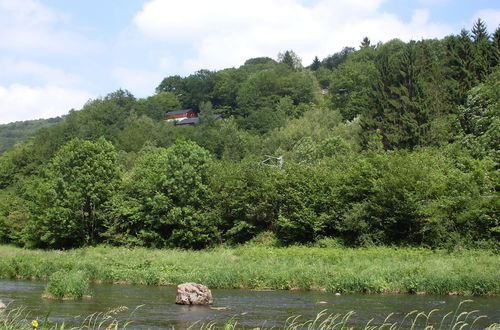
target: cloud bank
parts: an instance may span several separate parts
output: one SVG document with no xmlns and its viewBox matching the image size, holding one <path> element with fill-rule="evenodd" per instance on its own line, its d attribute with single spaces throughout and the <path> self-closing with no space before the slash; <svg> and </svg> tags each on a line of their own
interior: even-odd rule
<svg viewBox="0 0 500 330">
<path fill-rule="evenodd" d="M 18 84 L 14 84 L 7 87 L 0 86 L 0 107 L 1 119 L 0 123 L 5 123 L 23 120 L 54 117 L 66 114 L 73 108 L 77 109 L 82 107 L 92 96 L 92 95 L 84 91 L 69 88 L 65 88 L 54 86 L 32 87 Z"/>
<path fill-rule="evenodd" d="M 305 64 L 309 64 L 315 56 L 324 57 L 340 50 L 345 46 L 359 46 L 352 41 L 360 41 L 367 35 L 373 42 L 386 41 L 397 37 L 403 40 L 442 37 L 454 31 L 450 26 L 432 22 L 429 11 L 425 9 L 419 9 L 415 11 L 411 20 L 406 23 L 395 15 L 381 11 L 382 0 L 362 0 L 316 1 L 310 2 L 295 0 L 260 0 L 248 1 L 218 0 L 207 1 L 187 0 L 177 2 L 166 0 L 150 0 L 133 19 L 134 26 L 146 37 L 164 43 L 180 43 L 192 48 L 194 55 L 184 60 L 182 65 L 186 71 L 191 72 L 200 68 L 215 69 L 240 65 L 248 58 L 258 56 L 275 56 L 279 52 L 291 48 L 302 57 Z"/>
<path fill-rule="evenodd" d="M 43 63 L 43 58 L 56 58 L 69 57 L 96 48 L 95 43 L 68 29 L 69 17 L 65 14 L 43 5 L 41 2 L 32 0 L 0 0 L 0 124 L 16 121 L 52 117 L 65 114 L 72 108 L 78 109 L 93 95 L 78 86 L 83 84 L 83 78 L 60 68 Z"/>
</svg>

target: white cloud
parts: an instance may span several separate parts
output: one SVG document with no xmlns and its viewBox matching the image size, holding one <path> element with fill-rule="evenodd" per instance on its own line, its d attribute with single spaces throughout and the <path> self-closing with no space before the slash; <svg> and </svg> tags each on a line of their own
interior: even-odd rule
<svg viewBox="0 0 500 330">
<path fill-rule="evenodd" d="M 428 7 L 429 6 L 439 6 L 448 4 L 453 0 L 418 0 L 417 3 Z"/>
<path fill-rule="evenodd" d="M 56 11 L 43 5 L 37 1 L 31 0 L 0 0 L 0 49 L 4 49 L 17 51 L 56 52 L 73 52 L 96 47 L 96 44 L 85 39 L 79 35 L 70 31 L 66 28 L 60 28 L 59 25 L 63 25 L 70 19 L 67 15 Z"/>
<path fill-rule="evenodd" d="M 88 56 L 88 51 L 96 50 L 97 43 L 88 40 L 80 34 L 75 32 L 69 15 L 46 6 L 40 0 L 0 0 L 0 123 L 39 118 L 46 118 L 65 114 L 72 108 L 81 108 L 87 100 L 93 96 L 81 86 L 88 84 L 82 77 L 65 70 L 57 64 L 69 58 L 76 60 L 81 56 Z M 47 59 L 55 65 L 47 64 Z"/>
<path fill-rule="evenodd" d="M 134 96 L 138 97 L 142 97 L 153 94 L 157 86 L 165 75 L 161 73 L 162 72 L 127 68 L 125 67 L 119 67 L 114 70 L 113 74 L 118 80 L 121 88 L 131 91 Z"/>
<path fill-rule="evenodd" d="M 77 84 L 83 81 L 82 77 L 79 76 L 35 61 L 26 60 L 0 59 L 0 72 L 2 72 L 2 77 L 4 81 L 9 78 L 13 77 L 13 80 L 19 80 L 24 79 L 41 84 L 58 85 L 65 86 Z"/>
<path fill-rule="evenodd" d="M 449 26 L 432 23 L 428 10 L 416 10 L 410 22 L 404 22 L 396 16 L 382 12 L 380 8 L 384 0 L 343 0 L 335 1 L 321 0 L 307 6 L 296 0 L 263 0 L 245 1 L 223 0 L 202 1 L 194 0 L 175 1 L 163 0 L 151 0 L 144 5 L 142 9 L 133 19 L 135 25 L 146 37 L 166 43 L 181 41 L 190 45 L 195 54 L 185 60 L 183 64 L 185 71 L 191 72 L 202 68 L 215 69 L 241 65 L 246 59 L 257 56 L 276 56 L 279 51 L 292 49 L 302 57 L 304 64 L 309 64 L 315 55 L 323 57 L 341 50 L 345 46 L 356 46 L 366 35 L 374 42 L 399 38 L 404 40 L 442 37 L 454 31 Z"/>
<path fill-rule="evenodd" d="M 27 120 L 38 118 L 49 118 L 66 114 L 72 109 L 79 109 L 93 96 L 89 93 L 82 90 L 52 86 L 33 87 L 18 84 L 14 84 L 7 87 L 0 86 L 0 123 L 7 123 L 16 121 Z"/>
</svg>

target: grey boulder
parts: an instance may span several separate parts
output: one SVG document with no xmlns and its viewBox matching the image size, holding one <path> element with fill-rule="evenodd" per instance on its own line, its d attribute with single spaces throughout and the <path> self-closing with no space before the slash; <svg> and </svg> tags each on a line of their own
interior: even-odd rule
<svg viewBox="0 0 500 330">
<path fill-rule="evenodd" d="M 212 297 L 212 293 L 208 287 L 200 284 L 194 283 L 184 283 L 178 285 L 177 289 L 176 304 L 187 305 L 208 305 L 213 303 Z"/>
</svg>

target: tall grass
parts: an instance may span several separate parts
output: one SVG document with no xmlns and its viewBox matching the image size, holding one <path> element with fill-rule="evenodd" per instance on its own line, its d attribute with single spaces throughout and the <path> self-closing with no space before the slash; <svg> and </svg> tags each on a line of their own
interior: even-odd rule
<svg viewBox="0 0 500 330">
<path fill-rule="evenodd" d="M 123 306 L 104 312 L 94 313 L 83 318 L 77 318 L 72 321 L 78 325 L 69 325 L 65 323 L 57 323 L 51 322 L 48 315 L 43 318 L 36 317 L 32 317 L 30 313 L 23 307 L 19 307 L 8 311 L 0 311 L 0 330 L 39 330 L 37 329 L 43 330 L 47 329 L 56 330 L 73 329 L 71 330 L 84 329 L 103 329 L 110 330 L 125 329 L 133 322 L 129 321 L 120 321 L 117 319 L 117 315 L 129 309 Z"/>
<path fill-rule="evenodd" d="M 450 330 L 459 329 L 476 329 L 479 320 L 486 317 L 479 314 L 479 311 L 462 311 L 462 304 L 472 301 L 468 300 L 460 303 L 457 308 L 441 317 L 432 317 L 439 310 L 435 309 L 428 312 L 414 310 L 408 313 L 399 321 L 393 321 L 393 313 L 389 314 L 382 322 L 377 323 L 372 319 L 363 326 L 356 325 L 354 320 L 357 313 L 353 311 L 342 314 L 334 314 L 324 310 L 318 313 L 314 319 L 302 320 L 301 315 L 289 317 L 283 326 L 272 329 L 300 330 L 304 329 L 311 330 L 356 329 L 374 330 L 383 329 L 395 330 L 400 329 L 424 329 L 429 330 L 446 329 Z M 119 307 L 107 312 L 95 313 L 79 320 L 74 320 L 78 325 L 70 327 L 64 323 L 59 324 L 50 322 L 47 316 L 39 321 L 33 317 L 22 307 L 7 311 L 0 311 L 0 329 L 12 330 L 17 329 L 35 329 L 32 325 L 33 319 L 38 323 L 36 329 L 49 329 L 62 330 L 67 328 L 74 329 L 119 329 L 134 328 L 134 321 L 119 321 L 117 315 L 128 311 L 128 307 Z M 236 329 L 244 329 L 249 327 L 238 324 L 237 318 L 233 318 L 222 324 L 212 321 L 208 323 L 194 322 L 188 329 L 212 330 L 219 329 L 229 330 Z M 490 330 L 500 330 L 500 323 L 492 323 L 484 328 Z M 134 310 L 126 317 L 133 319 Z M 253 329 L 267 329 L 263 325 Z"/>
<path fill-rule="evenodd" d="M 465 300 L 460 303 L 454 312 L 452 311 L 441 317 L 433 317 L 433 315 L 440 310 L 434 309 L 428 312 L 415 310 L 406 314 L 401 321 L 392 321 L 394 313 L 390 313 L 381 324 L 376 324 L 373 319 L 369 320 L 363 329 L 367 330 L 386 329 L 424 329 L 428 330 L 441 329 L 474 329 L 477 322 L 487 316 L 479 315 L 477 310 L 471 311 L 460 311 L 463 303 L 472 302 L 472 300 Z M 322 329 L 326 330 L 333 329 L 354 329 L 350 321 L 356 314 L 353 310 L 344 314 L 329 314 L 326 309 L 317 314 L 316 318 L 302 322 L 299 316 L 292 317 L 287 320 L 286 329 L 294 330 L 299 329 Z M 494 323 L 486 327 L 486 329 L 496 330 L 500 329 L 500 324 Z"/>
<path fill-rule="evenodd" d="M 456 252 L 409 248 L 395 248 L 379 247 L 358 249 L 305 247 L 299 246 L 280 248 L 258 245 L 247 245 L 233 248 L 221 248 L 199 251 L 173 250 L 158 250 L 139 248 L 129 249 L 100 246 L 66 251 L 25 250 L 8 246 L 0 246 L 0 279 L 49 279 L 55 271 L 83 271 L 90 281 L 98 282 L 158 285 L 177 284 L 184 282 L 199 282 L 214 288 L 289 289 L 316 290 L 346 293 L 362 292 L 367 293 L 414 293 L 488 295 L 500 293 L 500 257 L 491 251 L 471 250 Z"/>
<path fill-rule="evenodd" d="M 65 269 L 54 273 L 51 277 L 45 289 L 43 296 L 44 298 L 65 300 L 68 299 L 81 299 L 85 296 L 90 296 L 90 289 L 87 277 L 84 271 L 78 270 L 66 271 Z"/>
</svg>

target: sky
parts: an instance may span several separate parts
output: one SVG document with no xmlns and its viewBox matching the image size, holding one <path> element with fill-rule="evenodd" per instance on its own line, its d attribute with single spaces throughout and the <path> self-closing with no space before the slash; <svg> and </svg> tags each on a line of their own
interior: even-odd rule
<svg viewBox="0 0 500 330">
<path fill-rule="evenodd" d="M 357 47 L 366 35 L 374 43 L 398 38 L 405 41 L 426 38 L 441 38 L 447 35 L 459 33 L 462 28 L 471 29 L 473 23 L 479 16 L 485 21 L 491 33 L 500 25 L 500 1 L 496 0 L 245 0 L 70 0 L 0 0 L 0 124 L 24 120 L 54 117 L 68 113 L 72 109 L 80 109 L 89 100 L 104 96 L 119 89 L 127 89 L 139 98 L 153 95 L 155 88 L 163 78 L 172 75 L 186 76 L 200 69 L 218 70 L 242 65 L 248 58 L 264 56 L 275 58 L 280 51 L 292 50 L 299 55 L 305 65 L 309 65 L 315 55 L 321 59 L 348 46 Z"/>
</svg>

